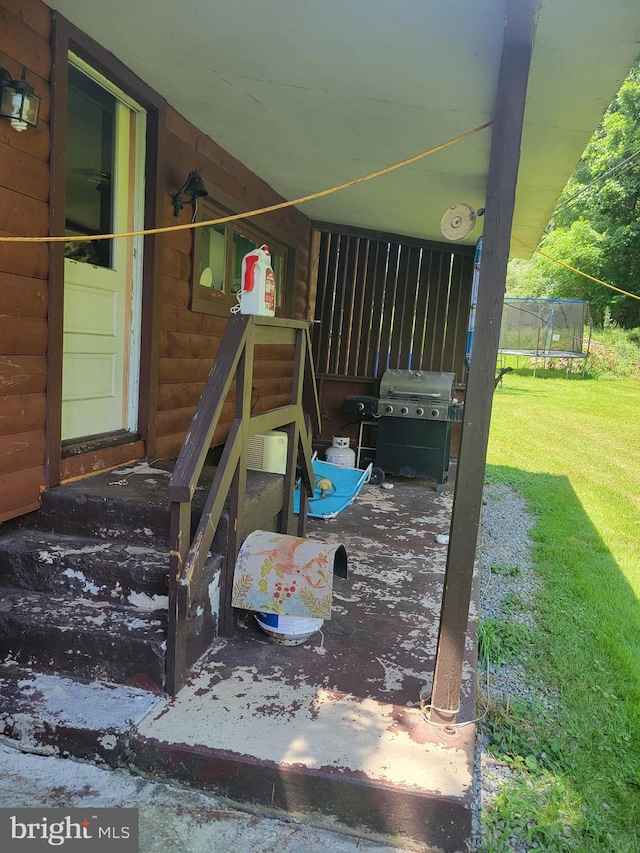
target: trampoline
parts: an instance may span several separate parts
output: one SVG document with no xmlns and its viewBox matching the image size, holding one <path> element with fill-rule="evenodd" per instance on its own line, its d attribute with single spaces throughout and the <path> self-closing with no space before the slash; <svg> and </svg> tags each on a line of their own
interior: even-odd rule
<svg viewBox="0 0 640 853">
<path fill-rule="evenodd" d="M 582 360 L 582 375 L 584 375 L 591 342 L 592 326 L 588 301 L 518 297 L 507 297 L 504 302 L 498 353 L 501 358 L 506 355 L 523 356 L 534 359 L 533 376 L 541 360 L 544 367 L 548 359 L 565 359 L 567 376 L 573 361 Z"/>
</svg>

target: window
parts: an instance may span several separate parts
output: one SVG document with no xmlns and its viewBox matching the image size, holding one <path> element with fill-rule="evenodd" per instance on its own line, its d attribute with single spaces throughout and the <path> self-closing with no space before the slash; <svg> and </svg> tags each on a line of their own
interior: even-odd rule
<svg viewBox="0 0 640 853">
<path fill-rule="evenodd" d="M 66 236 L 78 236 L 111 233 L 114 227 L 114 185 L 117 121 L 117 102 L 114 96 L 71 64 L 69 68 L 68 109 L 68 140 L 66 158 Z M 66 257 L 107 268 L 113 268 L 112 240 L 69 242 L 64 245 Z"/>
<path fill-rule="evenodd" d="M 242 261 L 245 255 L 261 245 L 268 245 L 276 283 L 276 316 L 286 315 L 286 287 L 288 248 L 263 232 L 240 221 L 215 225 L 209 225 L 194 229 L 191 304 L 191 310 L 227 316 L 232 307 L 238 303 L 237 295 L 241 288 L 241 277 Z M 199 201 L 199 221 L 219 219 L 229 214 L 205 202 Z"/>
</svg>

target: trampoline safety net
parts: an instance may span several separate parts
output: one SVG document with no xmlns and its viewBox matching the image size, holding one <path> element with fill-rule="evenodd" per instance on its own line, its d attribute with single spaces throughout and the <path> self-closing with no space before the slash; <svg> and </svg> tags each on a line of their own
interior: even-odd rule
<svg viewBox="0 0 640 853">
<path fill-rule="evenodd" d="M 591 336 L 591 320 L 588 302 L 557 299 L 544 299 L 513 297 L 506 297 L 504 303 L 499 345 L 499 353 L 546 358 L 587 359 Z"/>
</svg>

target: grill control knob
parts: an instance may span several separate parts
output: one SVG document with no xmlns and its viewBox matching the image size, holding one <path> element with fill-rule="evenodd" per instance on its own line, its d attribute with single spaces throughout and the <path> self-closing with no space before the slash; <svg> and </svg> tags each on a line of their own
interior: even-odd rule
<svg viewBox="0 0 640 853">
<path fill-rule="evenodd" d="M 400 410 L 400 413 L 403 415 L 407 415 L 409 411 L 408 408 L 403 406 Z"/>
<path fill-rule="evenodd" d="M 433 418 L 437 418 L 438 417 L 440 413 L 439 410 L 434 408 L 434 409 L 431 410 L 431 415 Z"/>
<path fill-rule="evenodd" d="M 393 413 L 393 406 L 391 405 L 386 405 L 385 408 L 385 413 L 389 414 Z"/>
<path fill-rule="evenodd" d="M 364 404 L 362 402 L 358 402 L 356 408 L 358 412 L 363 412 L 365 408 Z"/>
<path fill-rule="evenodd" d="M 420 417 L 424 415 L 424 409 L 420 407 L 418 407 L 415 412 L 416 416 Z"/>
</svg>

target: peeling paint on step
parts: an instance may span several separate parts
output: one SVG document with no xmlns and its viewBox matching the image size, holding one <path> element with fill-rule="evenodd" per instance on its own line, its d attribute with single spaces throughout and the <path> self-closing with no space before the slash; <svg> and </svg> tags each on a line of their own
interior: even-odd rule
<svg viewBox="0 0 640 853">
<path fill-rule="evenodd" d="M 58 545 L 54 545 L 50 546 L 50 551 L 40 551 L 40 557 L 46 562 L 53 562 L 54 559 L 69 556 L 79 555 L 81 556 L 107 552 L 110 547 L 108 543 L 99 543 L 77 547 L 65 547 Z"/>
<path fill-rule="evenodd" d="M 71 579 L 75 579 L 80 581 L 84 591 L 96 595 L 100 593 L 102 588 L 89 581 L 82 572 L 73 570 L 68 568 L 64 570 L 61 574 Z"/>
<path fill-rule="evenodd" d="M 151 596 L 145 593 L 139 592 L 131 592 L 128 597 L 129 604 L 143 611 L 154 611 L 162 609 L 168 609 L 169 600 L 168 596 L 154 595 Z"/>
<path fill-rule="evenodd" d="M 111 473 L 123 476 L 128 474 L 145 475 L 151 474 L 155 476 L 157 475 L 171 477 L 171 471 L 166 471 L 162 469 L 152 467 L 146 462 L 141 462 L 141 463 L 122 469 L 114 469 Z"/>
<path fill-rule="evenodd" d="M 132 556 L 142 556 L 156 563 L 161 562 L 168 558 L 168 549 L 166 553 L 160 553 L 154 548 L 142 545 L 127 545 L 125 551 Z"/>
<path fill-rule="evenodd" d="M 98 737 L 98 741 L 105 750 L 116 750 L 118 744 L 118 740 L 116 736 L 112 734 L 106 734 L 99 738 Z"/>
<path fill-rule="evenodd" d="M 417 709 L 402 709 L 410 725 L 397 726 L 395 706 L 310 685 L 301 680 L 295 684 L 286 683 L 267 673 L 255 681 L 253 669 L 239 668 L 223 681 L 212 684 L 211 673 L 204 673 L 189 684 L 159 713 L 155 711 L 142 721 L 137 730 L 144 737 L 174 743 L 178 719 L 184 744 L 228 751 L 235 744 L 242 744 L 243 753 L 284 766 L 362 773 L 368 778 L 421 791 L 426 789 L 425 780 L 429 779 L 429 787 L 451 796 L 463 796 L 471 781 L 466 754 L 462 749 L 444 748 L 415 733 L 427 728 Z M 437 754 L 437 761 L 430 762 L 429 774 L 424 773 L 430 754 Z"/>
<path fill-rule="evenodd" d="M 74 727 L 113 735 L 118 731 L 128 730 L 131 724 L 140 720 L 161 701 L 157 696 L 146 691 L 121 685 L 79 682 L 70 678 L 26 671 L 25 676 L 17 681 L 18 690 L 33 703 L 30 710 L 36 707 L 39 725 L 70 725 Z M 9 683 L 0 669 L 0 684 L 3 692 L 7 691 Z"/>
<path fill-rule="evenodd" d="M 220 586 L 221 570 L 219 569 L 215 572 L 208 589 L 208 593 L 211 611 L 212 614 L 217 620 L 219 616 L 220 596 Z"/>
</svg>

